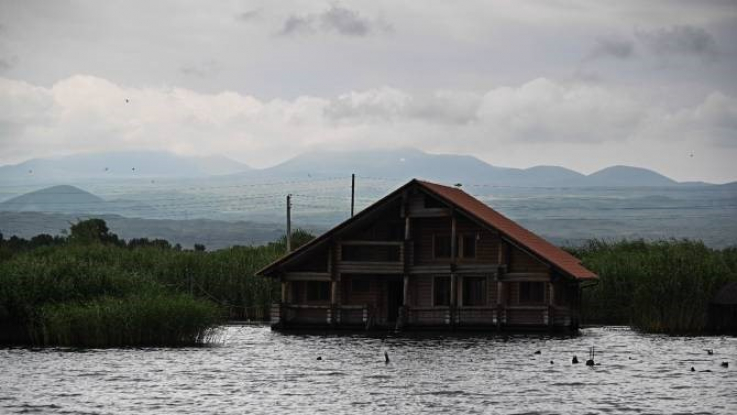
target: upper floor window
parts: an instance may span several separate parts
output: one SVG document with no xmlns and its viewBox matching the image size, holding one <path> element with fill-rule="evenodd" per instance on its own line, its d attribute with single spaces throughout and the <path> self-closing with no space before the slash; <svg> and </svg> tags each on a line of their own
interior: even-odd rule
<svg viewBox="0 0 737 415">
<path fill-rule="evenodd" d="M 433 254 L 435 258 L 451 258 L 451 239 L 450 235 L 434 235 L 433 242 Z"/>
<path fill-rule="evenodd" d="M 476 258 L 476 244 L 477 240 L 476 235 L 463 235 L 460 239 L 461 250 L 460 250 L 462 258 L 470 259 L 471 258 Z"/>
<path fill-rule="evenodd" d="M 476 258 L 476 245 L 477 239 L 475 234 L 463 234 L 461 235 L 457 235 L 456 254 L 457 258 L 470 259 Z M 451 245 L 451 239 L 450 235 L 444 234 L 436 234 L 433 238 L 433 252 L 434 258 L 450 258 L 452 250 Z"/>
</svg>

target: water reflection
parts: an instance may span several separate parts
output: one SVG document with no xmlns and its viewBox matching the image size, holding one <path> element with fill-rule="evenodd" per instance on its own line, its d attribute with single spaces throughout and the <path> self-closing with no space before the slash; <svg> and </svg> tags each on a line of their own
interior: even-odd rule
<svg viewBox="0 0 737 415">
<path fill-rule="evenodd" d="M 675 337 L 643 335 L 621 328 L 585 329 L 578 337 L 556 337 L 537 335 L 493 336 L 463 335 L 361 335 L 279 334 L 264 327 L 236 326 L 223 329 L 221 344 L 212 347 L 180 349 L 123 349 L 86 351 L 9 349 L 0 350 L 0 413 L 97 414 L 257 414 L 290 413 L 557 413 L 737 413 L 737 377 L 734 370 L 737 353 L 737 339 L 725 337 Z M 597 364 L 593 368 L 583 365 L 590 346 L 597 346 Z M 731 362 L 730 369 L 719 366 L 722 360 Z M 392 361 L 386 365 L 383 352 L 387 351 Z M 582 363 L 570 363 L 575 354 Z M 715 349 L 711 356 L 703 349 Z"/>
</svg>

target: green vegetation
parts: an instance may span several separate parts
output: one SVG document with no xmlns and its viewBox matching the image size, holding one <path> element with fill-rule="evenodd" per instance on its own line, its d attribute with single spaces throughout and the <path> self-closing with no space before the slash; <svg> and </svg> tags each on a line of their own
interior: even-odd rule
<svg viewBox="0 0 737 415">
<path fill-rule="evenodd" d="M 285 238 L 260 247 L 237 247 L 211 252 L 201 245 L 192 250 L 184 250 L 163 240 L 134 239 L 127 242 L 110 233 L 104 221 L 94 219 L 73 224 L 68 237 L 37 236 L 29 240 L 0 237 L 0 344 L 51 345 L 93 347 L 203 344 L 212 337 L 218 324 L 227 319 L 261 320 L 267 317 L 270 305 L 279 294 L 275 281 L 255 276 L 256 271 L 285 253 Z M 681 240 L 649 242 L 640 240 L 614 242 L 592 241 L 582 247 L 568 249 L 601 277 L 598 284 L 583 291 L 583 312 L 588 323 L 627 324 L 644 331 L 670 333 L 697 333 L 705 330 L 707 305 L 717 290 L 729 281 L 737 281 L 737 248 L 711 249 L 700 242 Z M 314 237 L 298 229 L 293 236 L 294 246 L 300 246 Z"/>
<path fill-rule="evenodd" d="M 202 344 L 215 334 L 215 328 L 225 319 L 264 319 L 278 288 L 272 280 L 254 276 L 255 272 L 284 253 L 284 240 L 259 247 L 237 247 L 208 253 L 203 245 L 196 250 L 183 250 L 160 240 L 135 239 L 127 243 L 108 231 L 105 221 L 93 219 L 73 224 L 68 238 L 40 236 L 28 241 L 17 238 L 6 240 L 0 234 L 0 344 L 54 345 L 88 347 L 175 345 Z M 307 232 L 297 231 L 294 239 L 298 245 L 313 238 Z"/>
<path fill-rule="evenodd" d="M 700 242 L 679 240 L 648 242 L 638 240 L 613 242 L 591 241 L 583 247 L 569 250 L 575 255 L 582 259 L 584 265 L 601 276 L 598 285 L 583 290 L 583 313 L 587 321 L 608 324 L 628 324 L 643 331 L 666 333 L 697 333 L 706 330 L 708 302 L 727 281 L 737 281 L 737 247 L 720 250 L 710 249 Z"/>
</svg>

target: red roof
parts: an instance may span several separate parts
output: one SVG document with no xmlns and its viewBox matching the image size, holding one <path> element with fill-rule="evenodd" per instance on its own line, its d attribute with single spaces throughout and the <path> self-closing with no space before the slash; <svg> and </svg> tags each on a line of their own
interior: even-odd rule
<svg viewBox="0 0 737 415">
<path fill-rule="evenodd" d="M 420 185 L 450 204 L 454 205 L 469 215 L 497 230 L 509 238 L 571 276 L 577 279 L 598 279 L 597 275 L 580 264 L 580 260 L 528 230 L 494 210 L 482 202 L 458 188 L 450 187 L 418 180 Z"/>
<path fill-rule="evenodd" d="M 597 275 L 582 266 L 578 259 L 519 225 L 510 219 L 497 212 L 482 202 L 458 188 L 450 187 L 415 179 L 376 202 L 356 215 L 328 231 L 296 250 L 280 258 L 257 272 L 257 274 L 266 275 L 274 271 L 277 267 L 294 258 L 303 255 L 335 234 L 351 225 L 356 220 L 364 216 L 372 210 L 387 201 L 399 196 L 404 189 L 415 184 L 460 210 L 469 216 L 486 225 L 497 230 L 509 240 L 537 256 L 571 277 L 581 280 L 598 279 Z"/>
</svg>

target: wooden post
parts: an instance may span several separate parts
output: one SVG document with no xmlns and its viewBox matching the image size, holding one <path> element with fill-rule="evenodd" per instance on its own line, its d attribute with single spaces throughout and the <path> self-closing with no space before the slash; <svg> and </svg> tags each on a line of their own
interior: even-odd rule
<svg viewBox="0 0 737 415">
<path fill-rule="evenodd" d="M 504 294 L 504 283 L 501 281 L 497 281 L 497 329 L 501 329 L 503 323 L 505 323 L 506 317 L 505 313 L 506 313 L 505 309 Z"/>
<path fill-rule="evenodd" d="M 405 274 L 403 278 L 403 306 L 407 308 L 409 301 L 409 275 Z"/>
<path fill-rule="evenodd" d="M 451 325 L 455 327 L 456 319 L 456 308 L 458 303 L 457 298 L 457 278 L 455 272 L 457 248 L 457 222 L 455 212 L 453 208 L 451 208 L 451 267 L 451 288 L 450 311 Z"/>
<path fill-rule="evenodd" d="M 282 304 L 286 304 L 287 302 L 287 281 L 282 280 L 281 283 L 281 302 Z"/>
<path fill-rule="evenodd" d="M 552 327 L 554 326 L 555 308 L 554 310 L 555 300 L 555 286 L 551 281 L 549 284 L 548 313 L 548 325 Z"/>
<path fill-rule="evenodd" d="M 454 211 L 451 211 L 451 261 L 454 265 L 456 263 L 457 251 L 457 224 L 456 217 Z"/>
<path fill-rule="evenodd" d="M 451 314 L 451 325 L 455 325 L 456 316 L 457 296 L 457 277 L 455 272 L 451 272 L 450 278 L 451 280 L 451 302 L 450 306 Z"/>
<path fill-rule="evenodd" d="M 331 324 L 335 325 L 340 323 L 340 311 L 338 305 L 338 293 L 339 285 L 337 280 L 333 280 L 331 283 Z"/>
<path fill-rule="evenodd" d="M 286 215 L 287 219 L 286 224 L 286 249 L 287 253 L 291 252 L 291 198 L 292 194 L 288 194 L 286 198 Z"/>
</svg>

